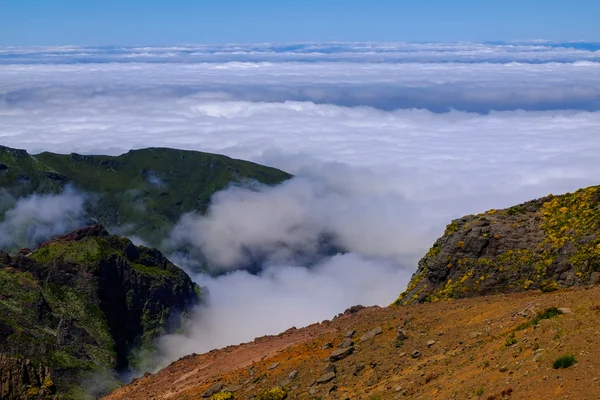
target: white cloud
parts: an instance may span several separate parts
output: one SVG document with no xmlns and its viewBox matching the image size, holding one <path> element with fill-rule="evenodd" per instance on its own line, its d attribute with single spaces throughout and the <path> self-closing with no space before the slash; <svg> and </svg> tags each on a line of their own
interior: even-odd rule
<svg viewBox="0 0 600 400">
<path fill-rule="evenodd" d="M 85 215 L 83 206 L 85 200 L 83 196 L 67 188 L 63 193 L 54 195 L 33 195 L 20 199 L 4 213 L 4 218 L 0 223 L 0 248 L 16 246 L 25 247 L 34 247 L 55 236 L 66 233 L 85 224 Z"/>
<path fill-rule="evenodd" d="M 251 275 L 244 271 L 239 271 L 217 278 L 199 276 L 195 279 L 202 285 L 209 285 L 211 292 L 209 305 L 198 310 L 186 333 L 166 336 L 159 342 L 160 356 L 159 367 L 192 352 L 200 353 L 231 344 L 244 342 L 263 335 L 281 332 L 293 326 L 300 327 L 315 322 L 331 318 L 351 306 L 358 304 L 389 304 L 398 294 L 398 287 L 408 280 L 410 274 L 407 270 L 398 269 L 395 264 L 384 260 L 370 259 L 353 254 L 332 257 L 311 270 L 302 267 L 276 266 L 269 267 L 258 275 Z"/>
</svg>

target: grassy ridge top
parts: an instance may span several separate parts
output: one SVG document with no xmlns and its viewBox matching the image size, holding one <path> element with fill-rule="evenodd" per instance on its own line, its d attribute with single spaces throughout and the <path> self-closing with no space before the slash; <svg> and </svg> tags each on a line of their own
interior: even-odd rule
<svg viewBox="0 0 600 400">
<path fill-rule="evenodd" d="M 46 194 L 60 192 L 69 184 L 91 196 L 87 209 L 89 216 L 104 225 L 125 227 L 125 234 L 138 236 L 154 244 L 169 231 L 182 214 L 193 211 L 205 211 L 213 194 L 230 184 L 247 180 L 255 180 L 268 185 L 276 184 L 292 177 L 285 172 L 246 161 L 232 159 L 225 156 L 199 152 L 164 148 L 151 148 L 136 150 L 117 156 L 43 153 L 32 156 L 25 151 L 0 146 L 0 188 L 13 199 L 36 193 Z M 5 200 L 4 205 L 0 204 L 0 215 L 11 205 Z"/>
</svg>

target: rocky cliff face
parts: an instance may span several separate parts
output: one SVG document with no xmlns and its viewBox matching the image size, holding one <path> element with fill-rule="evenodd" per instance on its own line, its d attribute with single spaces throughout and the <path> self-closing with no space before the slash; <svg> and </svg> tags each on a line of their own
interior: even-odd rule
<svg viewBox="0 0 600 400">
<path fill-rule="evenodd" d="M 35 365 L 28 359 L 10 357 L 0 354 L 0 399 L 18 399 L 25 398 L 30 400 L 45 399 L 51 399 L 55 393 L 55 387 L 50 375 L 50 370 L 42 365 Z"/>
<path fill-rule="evenodd" d="M 414 302 L 435 301 L 454 298 L 537 289 L 549 291 L 564 287 L 600 282 L 600 187 L 591 187 L 559 196 L 549 196 L 503 210 L 491 210 L 483 214 L 466 216 L 453 221 L 447 227 L 443 235 L 420 261 L 406 292 L 402 293 L 395 304 L 406 304 Z"/>
<path fill-rule="evenodd" d="M 153 340 L 169 328 L 176 328 L 181 313 L 185 314 L 199 299 L 200 290 L 183 271 L 171 263 L 158 250 L 134 246 L 129 240 L 110 235 L 101 226 L 91 226 L 48 242 L 35 251 L 25 249 L 13 258 L 4 253 L 0 255 L 0 354 L 18 359 L 27 358 L 35 365 L 42 364 L 47 367 L 59 396 L 67 398 L 80 398 L 85 394 L 80 384 L 93 375 L 118 385 L 111 371 L 126 369 L 136 362 L 136 350 L 151 348 Z"/>
</svg>

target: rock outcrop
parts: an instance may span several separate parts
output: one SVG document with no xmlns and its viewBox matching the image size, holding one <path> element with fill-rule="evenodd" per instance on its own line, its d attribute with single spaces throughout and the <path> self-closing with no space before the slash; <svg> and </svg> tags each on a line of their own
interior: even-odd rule
<svg viewBox="0 0 600 400">
<path fill-rule="evenodd" d="M 0 399 L 20 399 L 25 398 L 30 400 L 45 399 L 51 399 L 55 393 L 55 387 L 51 377 L 50 370 L 46 367 L 40 364 L 36 365 L 27 359 L 12 357 L 0 354 Z"/>
<path fill-rule="evenodd" d="M 81 384 L 93 375 L 97 381 L 101 376 L 114 387 L 118 384 L 113 371 L 128 369 L 138 362 L 137 352 L 151 348 L 157 336 L 177 327 L 181 316 L 200 300 L 200 290 L 183 271 L 170 262 L 156 249 L 134 246 L 129 240 L 111 235 L 101 226 L 91 226 L 45 243 L 38 250 L 21 252 L 13 258 L 4 253 L 0 257 L 0 352 L 8 357 L 28 358 L 33 365 L 42 365 L 50 371 L 58 394 L 73 398 L 81 395 Z"/>
<path fill-rule="evenodd" d="M 414 302 L 435 301 L 454 298 L 537 289 L 549 291 L 564 287 L 597 283 L 600 279 L 600 187 L 595 186 L 558 196 L 551 195 L 503 210 L 491 210 L 483 214 L 466 216 L 453 221 L 425 256 L 419 262 L 418 268 L 405 292 L 401 294 L 395 304 L 406 304 Z"/>
</svg>

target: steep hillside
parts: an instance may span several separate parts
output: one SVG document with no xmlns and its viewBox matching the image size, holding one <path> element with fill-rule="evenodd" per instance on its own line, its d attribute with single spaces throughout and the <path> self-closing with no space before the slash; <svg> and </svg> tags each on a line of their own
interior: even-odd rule
<svg viewBox="0 0 600 400">
<path fill-rule="evenodd" d="M 488 294 L 514 292 L 532 289 L 551 291 L 560 288 L 600 282 L 600 187 L 595 186 L 558 196 L 551 195 L 503 210 L 491 210 L 483 214 L 466 216 L 453 221 L 418 264 L 418 268 L 405 292 L 401 294 L 395 304 L 407 304 L 413 302 L 434 301 Z"/>
<path fill-rule="evenodd" d="M 24 249 L 14 258 L 0 251 L 0 399 L 42 398 L 55 391 L 62 398 L 85 399 L 85 391 L 100 392 L 108 386 L 119 385 L 113 371 L 125 369 L 140 361 L 138 356 L 153 345 L 153 340 L 167 329 L 177 328 L 178 317 L 200 301 L 200 290 L 183 271 L 171 263 L 158 250 L 134 246 L 129 240 L 110 235 L 101 226 L 92 226 L 50 241 L 34 251 Z"/>
<path fill-rule="evenodd" d="M 177 361 L 155 374 L 146 376 L 112 393 L 105 400 L 191 399 L 282 399 L 282 392 L 289 399 L 451 399 L 479 399 L 490 400 L 513 399 L 597 399 L 600 392 L 600 359 L 596 356 L 600 343 L 600 285 L 592 288 L 562 289 L 552 293 L 533 291 L 396 307 L 354 309 L 337 318 L 301 329 L 292 328 L 277 336 L 259 338 L 252 342 L 199 355 L 192 354 Z M 567 355 L 575 356 L 575 364 L 566 368 L 568 361 L 554 367 L 556 360 Z"/>
<path fill-rule="evenodd" d="M 3 192 L 13 199 L 34 193 L 58 193 L 69 183 L 89 195 L 88 210 L 89 216 L 105 226 L 120 227 L 128 235 L 136 235 L 156 246 L 182 214 L 195 210 L 202 211 L 207 207 L 211 196 L 231 183 L 251 179 L 267 184 L 275 184 L 290 178 L 290 174 L 271 168 L 219 155 L 198 152 L 160 148 L 134 150 L 119 156 L 85 156 L 76 154 L 64 155 L 45 152 L 37 155 L 30 155 L 25 151 L 0 146 L 0 196 Z M 0 202 L 0 217 L 9 204 L 4 195 Z"/>
</svg>

